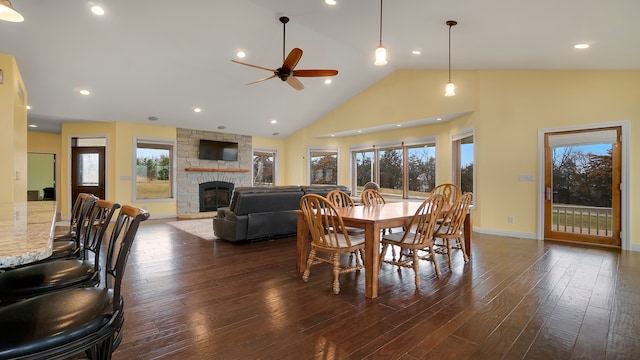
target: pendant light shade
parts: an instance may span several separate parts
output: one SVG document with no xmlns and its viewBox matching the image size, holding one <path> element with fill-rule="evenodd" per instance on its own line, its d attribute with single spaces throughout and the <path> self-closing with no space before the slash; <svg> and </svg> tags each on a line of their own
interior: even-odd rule
<svg viewBox="0 0 640 360">
<path fill-rule="evenodd" d="M 378 66 L 386 65 L 387 63 L 387 52 L 385 47 L 381 44 L 376 48 L 375 53 L 375 60 L 374 64 Z"/>
<path fill-rule="evenodd" d="M 457 21 L 450 20 L 445 23 L 449 26 L 449 34 L 448 59 L 448 82 L 445 87 L 445 96 L 454 96 L 455 94 L 455 86 L 453 82 L 451 80 L 451 28 L 456 25 L 457 25 Z"/>
<path fill-rule="evenodd" d="M 12 22 L 20 22 L 24 21 L 24 17 L 18 12 L 14 9 L 12 3 L 8 0 L 0 0 L 0 20 Z"/>
<path fill-rule="evenodd" d="M 455 94 L 455 87 L 454 83 L 450 82 L 448 82 L 445 87 L 445 96 L 454 96 Z"/>
<path fill-rule="evenodd" d="M 382 0 L 380 0 L 380 25 L 379 40 L 379 44 L 376 48 L 375 53 L 375 60 L 374 65 L 378 66 L 382 66 L 387 64 L 387 51 L 382 42 Z"/>
</svg>

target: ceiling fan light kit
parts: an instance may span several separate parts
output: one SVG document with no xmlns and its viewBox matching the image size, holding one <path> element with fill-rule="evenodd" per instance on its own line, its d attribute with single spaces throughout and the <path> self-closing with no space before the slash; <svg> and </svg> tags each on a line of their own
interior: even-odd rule
<svg viewBox="0 0 640 360">
<path fill-rule="evenodd" d="M 283 25 L 283 62 L 282 66 L 276 69 L 269 68 L 233 60 L 231 61 L 239 64 L 264 70 L 272 72 L 274 74 L 272 75 L 246 84 L 253 84 L 277 77 L 281 80 L 284 81 L 296 90 L 300 90 L 304 89 L 304 85 L 296 77 L 319 77 L 334 76 L 338 74 L 338 70 L 330 70 L 326 69 L 318 70 L 294 70 L 303 54 L 303 51 L 299 48 L 293 48 L 285 58 L 286 25 L 290 19 L 286 16 L 282 16 L 278 19 Z"/>
<path fill-rule="evenodd" d="M 0 0 L 0 20 L 12 22 L 23 22 L 24 18 L 21 14 L 14 9 L 11 1 L 7 0 Z"/>
<path fill-rule="evenodd" d="M 457 21 L 451 20 L 450 20 L 445 23 L 449 26 L 449 45 L 448 47 L 449 51 L 448 56 L 449 60 L 448 65 L 448 71 L 449 77 L 448 82 L 445 87 L 445 96 L 454 96 L 455 94 L 455 86 L 453 82 L 451 80 L 451 28 L 456 25 L 457 25 Z"/>
</svg>

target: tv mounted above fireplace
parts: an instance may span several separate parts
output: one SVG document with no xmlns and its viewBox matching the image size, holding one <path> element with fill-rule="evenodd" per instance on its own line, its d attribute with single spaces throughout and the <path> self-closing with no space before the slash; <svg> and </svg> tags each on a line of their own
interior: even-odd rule
<svg viewBox="0 0 640 360">
<path fill-rule="evenodd" d="M 207 160 L 213 160 L 236 161 L 238 160 L 238 144 L 236 143 L 201 139 L 199 145 L 199 154 L 197 158 Z"/>
</svg>

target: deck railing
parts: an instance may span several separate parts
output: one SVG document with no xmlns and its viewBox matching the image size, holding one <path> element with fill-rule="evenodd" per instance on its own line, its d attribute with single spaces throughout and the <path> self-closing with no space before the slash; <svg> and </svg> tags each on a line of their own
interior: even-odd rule
<svg viewBox="0 0 640 360">
<path fill-rule="evenodd" d="M 554 204 L 552 207 L 552 218 L 553 230 L 563 232 L 586 234 L 601 236 L 612 236 L 611 228 L 612 218 L 612 208 Z"/>
</svg>

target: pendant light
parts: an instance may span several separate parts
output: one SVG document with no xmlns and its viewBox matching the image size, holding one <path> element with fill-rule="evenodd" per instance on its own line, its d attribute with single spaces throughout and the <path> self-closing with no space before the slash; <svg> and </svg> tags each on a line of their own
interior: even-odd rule
<svg viewBox="0 0 640 360">
<path fill-rule="evenodd" d="M 0 0 L 0 20 L 3 20 L 11 22 L 20 22 L 24 21 L 24 17 L 18 12 L 14 9 L 12 3 L 8 0 Z"/>
<path fill-rule="evenodd" d="M 387 64 L 387 51 L 382 42 L 382 0 L 380 0 L 380 27 L 379 40 L 379 44 L 376 48 L 375 53 L 375 60 L 374 65 L 378 66 L 382 66 Z"/>
<path fill-rule="evenodd" d="M 448 56 L 449 60 L 448 67 L 448 83 L 446 84 L 445 91 L 445 96 L 454 96 L 455 94 L 455 86 L 453 82 L 451 80 L 451 28 L 456 25 L 457 25 L 457 21 L 451 20 L 450 20 L 445 23 L 449 26 L 449 52 Z"/>
</svg>

